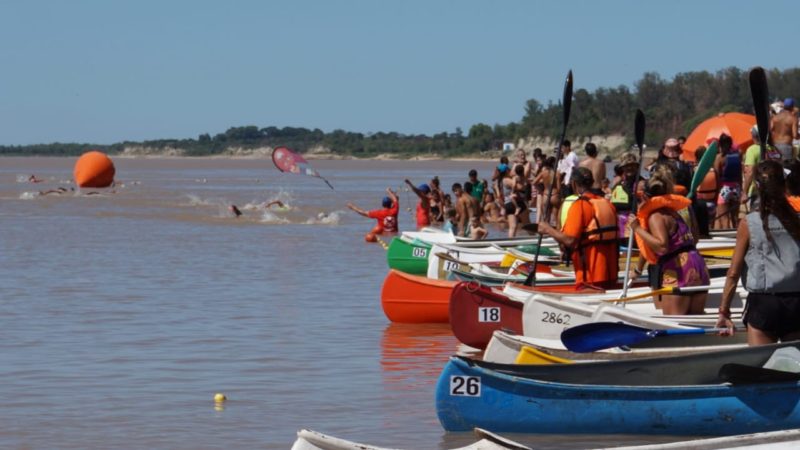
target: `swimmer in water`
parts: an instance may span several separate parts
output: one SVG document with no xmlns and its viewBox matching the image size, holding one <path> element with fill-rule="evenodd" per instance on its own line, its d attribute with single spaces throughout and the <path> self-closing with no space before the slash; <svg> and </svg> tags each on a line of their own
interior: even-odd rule
<svg viewBox="0 0 800 450">
<path fill-rule="evenodd" d="M 276 205 L 280 208 L 287 208 L 285 204 L 279 200 L 275 200 L 270 202 L 265 205 L 265 209 L 269 209 L 271 206 Z"/>
<path fill-rule="evenodd" d="M 28 181 L 32 183 L 37 183 L 42 182 L 45 180 L 37 178 L 35 175 L 31 174 L 29 178 L 28 177 Z"/>
<path fill-rule="evenodd" d="M 242 215 L 242 213 L 236 205 L 230 205 L 229 209 L 237 218 Z"/>
<path fill-rule="evenodd" d="M 45 191 L 39 191 L 39 196 L 43 196 L 51 194 L 57 194 L 59 195 L 68 192 L 66 188 L 62 187 L 60 187 L 56 189 L 52 189 Z"/>
</svg>

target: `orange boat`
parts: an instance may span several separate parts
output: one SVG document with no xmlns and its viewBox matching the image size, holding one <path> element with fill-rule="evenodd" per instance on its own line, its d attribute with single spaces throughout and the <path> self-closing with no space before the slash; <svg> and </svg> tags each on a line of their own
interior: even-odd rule
<svg viewBox="0 0 800 450">
<path fill-rule="evenodd" d="M 401 323 L 449 323 L 449 306 L 451 291 L 458 282 L 452 281 L 429 279 L 423 276 L 413 275 L 390 269 L 384 282 L 381 294 L 381 301 L 384 313 L 390 321 Z"/>
</svg>

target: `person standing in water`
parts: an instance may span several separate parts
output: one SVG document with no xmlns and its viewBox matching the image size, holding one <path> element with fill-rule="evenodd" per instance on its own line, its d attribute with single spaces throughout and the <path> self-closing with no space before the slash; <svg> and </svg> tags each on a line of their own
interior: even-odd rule
<svg viewBox="0 0 800 450">
<path fill-rule="evenodd" d="M 375 219 L 377 223 L 370 233 L 379 234 L 386 232 L 394 233 L 398 231 L 398 222 L 399 200 L 396 194 L 389 188 L 386 189 L 387 196 L 382 199 L 382 208 L 374 210 L 368 211 L 359 208 L 352 203 L 348 202 L 346 206 L 355 212 L 365 217 Z"/>
<path fill-rule="evenodd" d="M 418 186 L 414 186 L 409 179 L 404 179 L 405 182 L 418 197 L 419 201 L 416 208 L 416 216 L 417 230 L 431 225 L 430 203 L 430 199 L 431 191 L 430 186 L 424 183 Z"/>
</svg>

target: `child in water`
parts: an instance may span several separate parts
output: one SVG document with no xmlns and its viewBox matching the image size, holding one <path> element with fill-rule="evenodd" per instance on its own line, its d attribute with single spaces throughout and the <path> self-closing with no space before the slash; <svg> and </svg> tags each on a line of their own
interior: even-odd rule
<svg viewBox="0 0 800 450">
<path fill-rule="evenodd" d="M 482 226 L 479 216 L 473 216 L 470 220 L 470 235 L 469 235 L 471 239 L 480 240 L 486 238 L 489 232 Z"/>
</svg>

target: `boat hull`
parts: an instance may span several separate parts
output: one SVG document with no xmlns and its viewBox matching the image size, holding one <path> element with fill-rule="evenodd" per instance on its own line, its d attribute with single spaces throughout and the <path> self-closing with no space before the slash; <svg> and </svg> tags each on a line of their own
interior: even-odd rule
<svg viewBox="0 0 800 450">
<path fill-rule="evenodd" d="M 441 280 L 432 280 L 425 277 L 401 272 L 397 270 L 391 269 L 385 278 L 381 293 L 381 302 L 384 313 L 390 321 L 400 323 L 447 323 L 449 319 L 449 305 L 451 292 L 456 283 L 451 281 Z"/>
<path fill-rule="evenodd" d="M 453 287 L 451 294 L 449 308 L 450 323 L 454 336 L 461 342 L 469 346 L 482 349 L 486 347 L 494 332 L 498 330 L 505 330 L 518 334 L 522 334 L 522 317 L 523 303 L 509 298 L 509 297 L 486 286 L 470 282 L 460 282 Z"/>
<path fill-rule="evenodd" d="M 800 427 L 800 384 L 793 382 L 735 385 L 717 384 L 661 386 L 641 386 L 574 384 L 525 378 L 470 364 L 463 359 L 451 358 L 439 379 L 436 388 L 436 407 L 439 420 L 446 431 L 465 431 L 477 426 L 502 432 L 572 434 L 577 433 L 598 434 L 730 435 Z M 564 367 L 587 366 L 592 363 L 578 365 L 522 366 L 527 367 Z"/>
<path fill-rule="evenodd" d="M 418 240 L 413 243 L 405 240 L 400 237 L 394 237 L 390 243 L 387 252 L 387 261 L 389 268 L 416 275 L 426 275 L 428 268 L 428 260 L 432 246 Z"/>
</svg>

